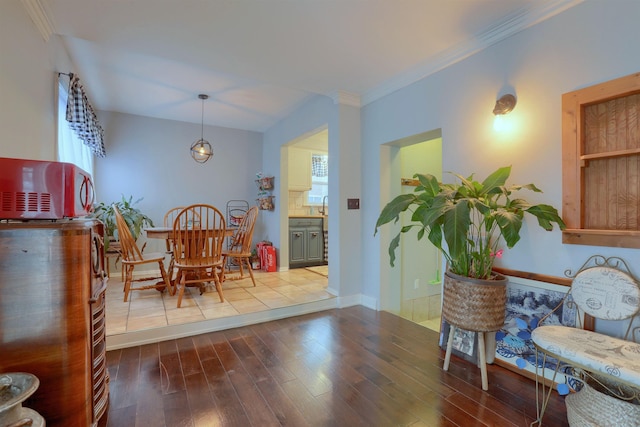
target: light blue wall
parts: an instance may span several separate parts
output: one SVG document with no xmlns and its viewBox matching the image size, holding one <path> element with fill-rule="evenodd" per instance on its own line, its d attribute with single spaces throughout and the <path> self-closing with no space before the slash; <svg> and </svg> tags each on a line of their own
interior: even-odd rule
<svg viewBox="0 0 640 427">
<path fill-rule="evenodd" d="M 288 161 L 281 148 L 304 135 L 311 133 L 322 127 L 328 127 L 329 167 L 329 197 L 332 208 L 329 218 L 329 288 L 342 296 L 350 296 L 360 294 L 361 273 L 354 265 L 361 265 L 360 251 L 361 210 L 346 210 L 347 198 L 361 198 L 360 162 L 361 158 L 361 139 L 360 108 L 337 104 L 329 97 L 317 96 L 266 132 L 264 136 L 264 154 L 263 167 L 266 173 L 273 173 L 279 181 L 276 185 L 276 210 L 266 215 L 266 224 L 270 232 L 270 239 L 278 249 L 278 265 L 289 265 L 284 254 L 288 254 L 288 231 L 287 204 L 283 197 L 287 196 L 287 179 Z"/>
<path fill-rule="evenodd" d="M 400 262 L 402 287 L 402 299 L 407 300 L 439 294 L 440 290 L 439 282 L 442 278 L 440 253 L 434 245 L 429 244 L 425 241 L 426 236 L 421 240 L 417 240 L 416 233 L 412 233 L 401 240 L 397 253 Z M 401 178 L 413 178 L 414 174 L 431 174 L 442 180 L 442 141 L 440 137 L 436 139 L 407 146 L 400 148 L 401 170 Z M 402 226 L 407 225 L 411 222 L 411 212 L 405 212 L 401 219 Z M 401 192 L 405 194 L 412 193 L 416 188 L 412 186 L 401 186 Z M 429 284 L 434 281 L 438 281 L 438 285 Z"/>
<path fill-rule="evenodd" d="M 278 250 L 278 266 L 283 264 L 280 255 L 284 245 L 288 254 L 287 230 L 288 226 L 288 206 L 286 202 L 288 195 L 288 164 L 285 156 L 281 151 L 283 147 L 302 135 L 309 133 L 328 124 L 331 119 L 331 112 L 334 107 L 333 101 L 329 97 L 317 96 L 306 103 L 285 119 L 281 121 L 263 134 L 263 148 L 264 154 L 262 164 L 262 171 L 266 174 L 275 176 L 275 211 L 267 212 L 263 215 L 266 227 L 269 231 L 268 238 Z M 333 165 L 331 161 L 329 176 L 331 177 Z"/>
<path fill-rule="evenodd" d="M 72 71 L 70 60 L 58 37 L 52 35 L 47 42 L 36 29 L 21 1 L 2 1 L 0 7 L 0 157 L 10 157 L 43 160 L 56 160 L 55 144 L 56 138 L 55 110 L 57 103 L 56 93 L 57 71 Z"/>
<path fill-rule="evenodd" d="M 255 174 L 262 169 L 262 133 L 212 126 L 204 126 L 204 136 L 212 145 L 214 155 L 207 163 L 199 164 L 191 158 L 189 150 L 191 143 L 201 136 L 201 125 L 197 124 L 101 111 L 97 113 L 105 129 L 106 158 L 96 158 L 95 171 L 97 200 L 108 202 L 120 200 L 122 193 L 127 197 L 133 196 L 134 200 L 144 197 L 138 206 L 161 226 L 166 211 L 173 207 L 199 203 L 210 204 L 217 207 L 225 216 L 227 202 L 235 199 L 246 200 L 250 206 L 254 205 L 258 189 L 254 182 Z M 256 224 L 255 237 L 256 241 L 262 240 L 266 233 L 261 213 Z M 149 251 L 163 250 L 164 243 L 153 240 L 147 242 Z"/>
<path fill-rule="evenodd" d="M 258 170 L 276 176 L 276 211 L 262 213 L 267 238 L 280 248 L 287 213 L 279 208 L 283 180 L 280 147 L 303 134 L 327 125 L 330 133 L 330 192 L 338 195 L 339 215 L 332 207 L 331 228 L 338 237 L 330 239 L 330 264 L 340 264 L 337 271 L 341 295 L 363 294 L 374 302 L 380 299 L 381 280 L 388 281 L 386 245 L 383 235 L 373 236 L 374 225 L 381 208 L 389 199 L 390 189 L 380 185 L 389 174 L 387 162 L 380 163 L 390 149 L 382 144 L 436 129 L 442 129 L 443 147 L 443 169 L 484 176 L 501 165 L 513 164 L 512 183 L 536 183 L 545 193 L 529 195 L 533 201 L 550 203 L 561 208 L 561 97 L 563 93 L 640 71 L 640 25 L 640 2 L 592 0 L 578 5 L 469 58 L 359 109 L 336 104 L 329 97 L 317 96 L 263 135 L 263 152 L 257 161 L 250 160 L 242 171 L 221 165 L 223 174 L 212 173 L 211 185 L 234 178 L 246 180 L 236 194 L 250 199 L 254 196 L 253 177 Z M 19 2 L 2 2 L 0 17 L 0 130 L 0 155 L 5 156 L 53 160 L 55 156 L 55 70 L 71 71 L 68 58 L 57 37 L 44 41 Z M 616 255 L 633 262 L 639 250 L 563 245 L 558 230 L 547 234 L 528 221 L 520 244 L 506 253 L 501 263 L 504 267 L 559 276 L 568 268 L 577 268 L 591 254 Z M 170 122 L 165 124 L 149 121 L 157 130 L 134 142 L 149 151 L 157 147 L 155 139 L 165 125 L 176 126 L 163 143 L 163 149 L 179 152 L 199 134 L 199 126 Z M 519 99 L 516 108 L 508 117 L 518 125 L 518 132 L 507 136 L 496 135 L 492 128 L 492 111 L 496 98 L 511 87 Z M 346 211 L 346 198 L 360 198 L 360 211 Z M 230 193 L 223 193 L 210 192 L 211 199 L 225 202 Z M 191 172 L 197 167 L 188 160 L 176 173 Z M 205 133 L 215 145 L 217 130 L 207 128 Z M 144 171 L 155 175 L 155 167 L 145 162 Z M 124 131 L 130 118 L 115 121 Z M 124 135 L 117 143 L 113 140 L 108 144 L 125 144 Z M 99 185 L 99 192 L 107 197 L 108 191 Z M 334 272 L 331 268 L 330 283 L 335 283 Z M 247 144 L 255 138 L 242 136 Z M 113 152 L 118 153 L 118 145 L 112 145 Z M 138 128 L 141 138 L 147 135 Z"/>
<path fill-rule="evenodd" d="M 481 178 L 502 165 L 513 165 L 512 183 L 534 183 L 545 192 L 525 194 L 531 201 L 549 203 L 560 209 L 562 205 L 561 122 L 561 95 L 566 92 L 640 71 L 640 26 L 636 25 L 640 14 L 640 2 L 626 1 L 612 2 L 589 0 L 469 58 L 362 108 L 363 143 L 362 162 L 363 198 L 369 202 L 364 204 L 361 243 L 363 264 L 363 293 L 374 298 L 378 296 L 382 280 L 389 280 L 390 275 L 383 267 L 387 265 L 386 242 L 372 233 L 377 216 L 388 199 L 388 191 L 375 183 L 388 172 L 381 163 L 381 144 L 441 127 L 443 140 L 443 171 L 457 171 L 464 175 L 474 172 Z M 562 245 L 559 230 L 548 233 L 541 230 L 534 221 L 526 221 L 521 242 L 513 249 L 506 252 L 500 264 L 507 268 L 561 276 L 567 268 L 578 269 L 591 254 L 616 255 L 631 261 L 638 258 L 639 250 L 572 245 Z M 517 132 L 509 135 L 497 135 L 492 128 L 492 110 L 496 99 L 510 87 L 514 88 L 518 101 L 517 108 L 507 117 L 517 125 Z M 371 259 L 381 262 L 381 271 L 369 268 Z"/>
</svg>

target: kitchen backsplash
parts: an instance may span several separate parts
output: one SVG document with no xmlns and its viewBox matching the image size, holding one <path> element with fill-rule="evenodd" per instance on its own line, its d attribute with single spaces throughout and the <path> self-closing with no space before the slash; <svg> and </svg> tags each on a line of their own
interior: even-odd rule
<svg viewBox="0 0 640 427">
<path fill-rule="evenodd" d="M 318 206 L 308 206 L 304 205 L 305 201 L 305 191 L 289 191 L 289 201 L 288 212 L 289 216 L 321 215 L 319 211 L 321 208 Z"/>
</svg>

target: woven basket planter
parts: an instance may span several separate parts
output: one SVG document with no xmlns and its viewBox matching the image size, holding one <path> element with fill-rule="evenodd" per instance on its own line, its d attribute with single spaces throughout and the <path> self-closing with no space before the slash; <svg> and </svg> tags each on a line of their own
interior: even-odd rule
<svg viewBox="0 0 640 427">
<path fill-rule="evenodd" d="M 498 274 L 494 280 L 484 280 L 460 276 L 447 271 L 444 278 L 444 289 L 442 315 L 448 323 L 465 330 L 480 332 L 490 332 L 499 330 L 504 326 L 506 298 L 506 288 L 507 278 Z"/>
<path fill-rule="evenodd" d="M 571 427 L 636 427 L 640 426 L 640 405 L 636 405 L 605 394 L 598 391 L 584 383 L 583 388 L 579 392 L 571 394 L 565 398 L 568 422 Z"/>
</svg>

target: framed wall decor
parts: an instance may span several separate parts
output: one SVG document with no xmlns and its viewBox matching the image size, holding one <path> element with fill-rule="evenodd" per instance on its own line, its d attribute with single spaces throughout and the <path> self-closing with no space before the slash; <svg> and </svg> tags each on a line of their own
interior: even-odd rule
<svg viewBox="0 0 640 427">
<path fill-rule="evenodd" d="M 477 363 L 478 356 L 477 351 L 477 334 L 474 332 L 468 331 L 458 328 L 456 329 L 452 346 L 452 354 L 464 359 L 473 363 Z M 450 324 L 443 319 L 441 324 L 440 347 L 445 351 L 447 346 L 450 330 Z"/>
<path fill-rule="evenodd" d="M 555 312 L 544 320 L 544 324 L 561 324 L 566 326 L 575 327 L 583 323 L 578 318 L 578 311 L 570 296 L 562 302 L 570 288 L 565 285 L 517 277 L 508 276 L 507 291 L 507 307 L 504 327 L 496 333 L 496 346 L 495 363 L 529 378 L 535 379 L 536 365 L 536 350 L 531 338 L 531 333 L 538 325 L 539 321 L 556 307 Z M 554 359 L 548 359 L 543 371 L 545 378 L 551 381 L 558 361 Z M 555 378 L 555 384 L 568 384 L 574 382 L 571 378 L 566 376 L 561 368 Z"/>
</svg>

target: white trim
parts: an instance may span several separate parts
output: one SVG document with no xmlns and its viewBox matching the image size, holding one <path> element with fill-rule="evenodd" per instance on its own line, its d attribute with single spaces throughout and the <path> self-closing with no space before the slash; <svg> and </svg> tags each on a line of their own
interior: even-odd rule
<svg viewBox="0 0 640 427">
<path fill-rule="evenodd" d="M 521 31 L 556 15 L 584 1 L 585 0 L 552 0 L 548 2 L 536 2 L 529 8 L 522 9 L 506 17 L 499 23 L 490 27 L 468 40 L 442 52 L 429 60 L 384 82 L 361 96 L 362 105 L 366 105 L 435 73 L 501 41 Z"/>
<path fill-rule="evenodd" d="M 362 295 L 362 300 L 361 305 L 365 306 L 365 307 L 378 311 L 380 310 L 379 301 L 375 298 L 364 295 Z"/>
<path fill-rule="evenodd" d="M 359 94 L 343 91 L 338 90 L 333 92 L 329 96 L 331 97 L 335 104 L 345 105 L 360 108 L 362 104 Z"/>
<path fill-rule="evenodd" d="M 51 35 L 55 34 L 55 30 L 54 25 L 50 17 L 51 15 L 45 8 L 40 0 L 20 0 L 23 6 L 32 20 L 34 24 L 42 36 L 45 42 L 48 42 Z"/>
</svg>

